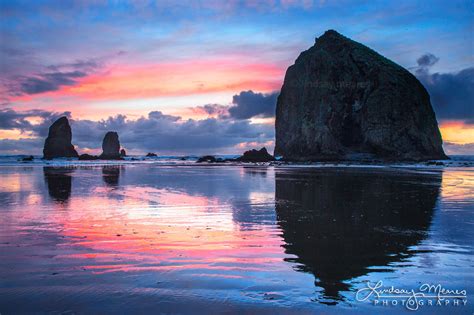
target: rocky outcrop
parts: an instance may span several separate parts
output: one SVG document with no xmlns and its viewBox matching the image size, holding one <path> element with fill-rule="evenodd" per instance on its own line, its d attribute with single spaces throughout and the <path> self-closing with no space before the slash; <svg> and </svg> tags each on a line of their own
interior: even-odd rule
<svg viewBox="0 0 474 315">
<path fill-rule="evenodd" d="M 157 154 L 149 152 L 150 153 L 147 153 L 146 157 L 157 157 Z"/>
<path fill-rule="evenodd" d="M 349 39 L 331 29 L 323 34 L 310 49 L 301 53 L 293 65 L 288 68 L 277 104 L 276 115 L 276 141 L 275 154 L 289 160 L 338 160 L 364 157 L 380 159 L 401 160 L 447 159 L 442 147 L 442 141 L 435 115 L 430 102 L 430 98 L 425 88 L 410 72 L 367 47 Z"/>
<path fill-rule="evenodd" d="M 72 138 L 72 134 L 68 119 L 65 116 L 58 119 L 50 126 L 48 136 L 45 141 L 43 153 L 45 159 L 50 159 L 62 157 L 78 157 L 78 154 L 75 149 L 71 142 Z"/>
<path fill-rule="evenodd" d="M 20 159 L 21 161 L 25 162 L 29 162 L 34 160 L 34 156 L 30 155 L 31 156 L 27 156 Z"/>
<path fill-rule="evenodd" d="M 120 151 L 120 157 L 126 157 L 127 156 L 126 151 L 126 150 L 122 148 Z"/>
<path fill-rule="evenodd" d="M 109 131 L 111 132 L 107 132 L 103 140 L 102 147 L 103 152 L 100 156 L 100 159 L 120 159 L 120 145 L 119 138 L 117 132 L 113 132 Z"/>
<path fill-rule="evenodd" d="M 95 160 L 99 159 L 99 157 L 94 155 L 86 154 L 82 154 L 79 156 L 79 160 Z"/>
<path fill-rule="evenodd" d="M 196 162 L 199 163 L 204 163 L 202 162 L 210 163 L 214 163 L 218 162 L 218 159 L 216 157 L 209 155 L 205 155 L 207 156 L 203 156 L 199 158 Z"/>
<path fill-rule="evenodd" d="M 259 150 L 257 150 L 253 149 L 245 152 L 244 153 L 241 157 L 237 158 L 236 161 L 245 162 L 254 162 L 252 163 L 259 162 L 268 162 L 276 160 L 273 156 L 268 153 L 265 147 L 264 147 Z"/>
</svg>

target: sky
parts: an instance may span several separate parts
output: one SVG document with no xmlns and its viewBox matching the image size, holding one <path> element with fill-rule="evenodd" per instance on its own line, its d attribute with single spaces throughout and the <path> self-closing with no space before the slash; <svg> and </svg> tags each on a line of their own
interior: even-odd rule
<svg viewBox="0 0 474 315">
<path fill-rule="evenodd" d="M 446 152 L 450 154 L 474 154 L 474 1 L 319 1 L 315 0 L 177 1 L 71 1 L 14 1 L 0 0 L 0 154 L 40 154 L 50 124 L 60 116 L 68 116 L 72 125 L 73 143 L 80 153 L 99 153 L 103 136 L 110 130 L 118 131 L 122 146 L 131 154 L 154 152 L 161 154 L 238 154 L 250 148 L 266 147 L 273 151 L 274 137 L 274 109 L 286 70 L 300 53 L 314 44 L 314 39 L 330 28 L 366 45 L 411 71 L 427 87 L 440 127 Z"/>
</svg>

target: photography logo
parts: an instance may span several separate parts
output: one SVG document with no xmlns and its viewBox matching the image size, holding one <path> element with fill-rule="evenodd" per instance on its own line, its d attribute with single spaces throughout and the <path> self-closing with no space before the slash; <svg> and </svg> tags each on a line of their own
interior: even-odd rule
<svg viewBox="0 0 474 315">
<path fill-rule="evenodd" d="M 393 286 L 388 287 L 384 287 L 382 280 L 375 283 L 366 282 L 366 287 L 359 289 L 356 293 L 356 300 L 360 302 L 366 301 L 371 303 L 376 306 L 401 306 L 405 307 L 409 310 L 415 311 L 423 307 L 430 307 L 434 306 L 441 307 L 462 307 L 467 305 L 467 292 L 463 289 L 449 289 L 445 288 L 440 284 L 430 284 L 426 283 L 421 285 L 416 289 L 397 288 Z"/>
</svg>

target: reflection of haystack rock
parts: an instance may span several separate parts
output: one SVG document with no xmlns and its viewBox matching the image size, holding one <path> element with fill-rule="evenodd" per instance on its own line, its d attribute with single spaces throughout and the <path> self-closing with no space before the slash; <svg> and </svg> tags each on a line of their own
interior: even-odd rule
<svg viewBox="0 0 474 315">
<path fill-rule="evenodd" d="M 103 179 L 106 184 L 112 186 L 117 186 L 119 182 L 120 172 L 120 167 L 118 166 L 103 166 L 102 171 Z"/>
<path fill-rule="evenodd" d="M 324 296 L 339 299 L 339 292 L 349 289 L 345 281 L 366 274 L 370 266 L 386 266 L 392 262 L 399 261 L 409 253 L 409 247 L 418 244 L 425 236 L 430 225 L 434 207 L 439 193 L 441 175 L 412 174 L 387 171 L 364 173 L 353 170 L 313 170 L 300 173 L 276 173 L 276 204 L 277 219 L 283 231 L 286 253 L 296 255 L 293 262 L 300 263 L 298 270 L 313 273 L 316 278 L 316 284 L 324 289 Z"/>
<path fill-rule="evenodd" d="M 44 167 L 43 169 L 45 181 L 46 181 L 48 188 L 49 195 L 56 201 L 61 202 L 66 202 L 70 198 L 71 192 L 71 188 L 72 178 L 71 176 L 72 170 L 64 168 Z"/>
</svg>

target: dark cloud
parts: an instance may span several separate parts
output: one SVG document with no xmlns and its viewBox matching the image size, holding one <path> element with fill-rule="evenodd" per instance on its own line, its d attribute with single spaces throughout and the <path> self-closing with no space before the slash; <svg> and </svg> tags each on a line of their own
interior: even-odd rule
<svg viewBox="0 0 474 315">
<path fill-rule="evenodd" d="M 77 60 L 73 62 L 47 66 L 47 70 L 48 69 L 52 71 L 60 71 L 75 70 L 80 69 L 81 71 L 85 71 L 89 72 L 94 70 L 100 66 L 101 66 L 101 63 L 97 60 L 92 59 L 88 60 Z"/>
<path fill-rule="evenodd" d="M 269 94 L 258 93 L 251 90 L 246 91 L 242 91 L 238 94 L 234 95 L 231 105 L 212 104 L 208 104 L 201 106 L 197 106 L 190 109 L 199 114 L 207 114 L 208 116 L 217 117 L 221 119 L 227 119 L 244 120 L 256 117 L 264 118 L 269 117 L 274 117 L 278 92 L 269 93 Z"/>
<path fill-rule="evenodd" d="M 181 119 L 180 118 L 179 116 L 168 115 L 164 114 L 160 111 L 151 111 L 153 112 L 149 112 L 148 116 L 149 120 L 159 121 L 160 120 L 168 120 L 174 122 L 175 122 Z"/>
<path fill-rule="evenodd" d="M 0 129 L 8 130 L 17 129 L 23 132 L 32 132 L 36 135 L 41 136 L 46 136 L 48 131 L 49 125 L 57 119 L 62 116 L 70 117 L 71 112 L 53 112 L 41 110 L 33 110 L 18 112 L 10 108 L 0 109 Z M 33 124 L 30 122 L 29 118 L 40 118 L 40 123 Z"/>
<path fill-rule="evenodd" d="M 85 77 L 89 74 L 94 72 L 103 65 L 98 59 L 91 59 L 87 60 L 77 60 L 73 62 L 51 65 L 44 67 L 31 66 L 33 71 L 21 70 L 21 66 L 22 60 L 17 60 L 12 63 L 18 66 L 12 67 L 2 63 L 2 69 L 4 72 L 0 75 L 3 87 L 3 89 L 11 95 L 17 96 L 26 94 L 30 95 L 59 90 L 63 86 L 70 86 L 76 84 L 78 79 Z"/>
<path fill-rule="evenodd" d="M 72 72 L 58 72 L 46 73 L 33 77 L 27 77 L 21 80 L 20 84 L 20 92 L 23 94 L 35 94 L 58 90 L 60 87 L 74 85 L 77 79 L 88 75 L 84 72 L 78 71 L 74 71 Z"/>
<path fill-rule="evenodd" d="M 416 70 L 416 75 L 426 88 L 430 95 L 432 104 L 437 115 L 437 118 L 441 120 L 462 120 L 468 123 L 474 124 L 474 68 L 468 68 L 456 73 L 430 73 L 430 68 L 440 59 L 431 54 L 425 54 L 417 60 L 419 66 Z"/>
<path fill-rule="evenodd" d="M 214 116 L 222 118 L 225 118 L 229 116 L 229 106 L 222 105 L 218 104 L 205 104 L 207 105 L 193 107 L 192 110 L 197 113 L 204 113 L 210 116 Z"/>
<path fill-rule="evenodd" d="M 419 67 L 430 67 L 432 66 L 439 61 L 439 58 L 434 55 L 430 53 L 428 53 L 423 55 L 417 59 L 417 63 Z"/>
<path fill-rule="evenodd" d="M 239 94 L 233 96 L 233 105 L 228 109 L 230 117 L 237 119 L 248 119 L 254 117 L 273 117 L 275 114 L 275 110 L 278 93 L 276 92 L 269 94 L 256 93 L 251 90 L 247 91 L 243 91 Z"/>
<path fill-rule="evenodd" d="M 227 118 L 211 118 L 200 120 L 189 119 L 184 121 L 180 116 L 167 115 L 157 111 L 149 112 L 148 117 L 141 117 L 135 120 L 130 120 L 124 115 L 119 115 L 98 121 L 74 119 L 70 120 L 73 132 L 73 144 L 78 146 L 80 151 L 85 148 L 94 149 L 99 149 L 104 135 L 108 131 L 118 131 L 122 145 L 127 149 L 136 152 L 145 152 L 154 151 L 162 154 L 171 153 L 194 154 L 219 153 L 234 151 L 233 147 L 240 144 L 250 142 L 263 143 L 273 140 L 274 134 L 273 125 L 259 124 L 253 124 L 248 120 L 238 120 Z M 42 149 L 42 142 L 47 134 L 48 126 L 61 114 L 42 111 L 17 112 L 11 109 L 0 111 L 0 129 L 18 129 L 38 137 L 41 141 L 35 142 L 34 152 L 32 152 L 31 141 L 19 140 L 3 140 L 0 153 L 12 153 L 28 148 L 27 153 L 39 153 Z M 35 125 L 30 123 L 27 118 L 44 117 L 41 123 Z"/>
<path fill-rule="evenodd" d="M 125 116 L 121 115 L 97 122 L 85 120 L 72 120 L 74 143 L 84 148 L 97 148 L 101 142 L 102 138 L 106 131 L 111 130 L 118 131 L 121 143 L 128 149 L 145 152 L 147 151 L 193 153 L 197 154 L 218 152 L 220 150 L 230 148 L 240 143 L 250 141 L 265 142 L 273 139 L 274 134 L 272 125 L 252 124 L 247 120 L 236 120 L 211 118 L 200 120 L 189 119 L 184 121 L 179 116 L 166 115 L 160 112 L 152 112 L 146 117 L 142 117 L 136 120 L 127 120 Z"/>
</svg>

